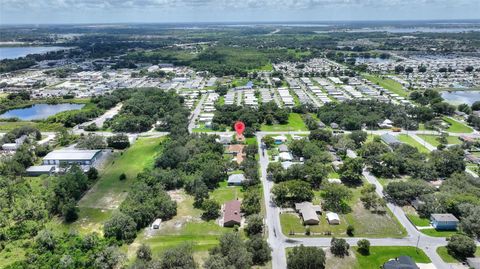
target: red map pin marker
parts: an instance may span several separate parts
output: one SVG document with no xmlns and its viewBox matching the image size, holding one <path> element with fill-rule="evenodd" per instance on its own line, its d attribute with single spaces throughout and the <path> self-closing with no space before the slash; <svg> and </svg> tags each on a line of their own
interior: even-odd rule
<svg viewBox="0 0 480 269">
<path fill-rule="evenodd" d="M 234 125 L 235 130 L 239 136 L 242 135 L 245 129 L 245 124 L 243 122 L 239 121 L 237 121 Z"/>
</svg>

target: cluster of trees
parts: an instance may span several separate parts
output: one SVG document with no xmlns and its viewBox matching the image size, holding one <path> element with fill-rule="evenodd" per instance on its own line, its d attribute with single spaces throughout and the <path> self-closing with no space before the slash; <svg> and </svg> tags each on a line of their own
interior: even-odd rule
<svg viewBox="0 0 480 269">
<path fill-rule="evenodd" d="M 104 125 L 111 128 L 114 132 L 143 132 L 151 129 L 154 124 L 159 122 L 156 129 L 160 131 L 169 131 L 173 136 L 187 134 L 188 119 L 189 111 L 183 105 L 183 99 L 172 91 L 168 92 L 154 88 L 136 89 L 131 95 L 129 99 L 125 100 L 119 113 L 111 119 L 106 121 Z"/>
<path fill-rule="evenodd" d="M 427 106 L 427 105 L 438 115 L 451 115 L 456 111 L 456 107 L 444 101 L 444 100 L 441 96 L 440 92 L 428 89 L 424 91 L 415 91 L 411 92 L 409 96 L 411 100 L 412 100 L 422 105 Z"/>
<path fill-rule="evenodd" d="M 360 155 L 364 158 L 366 163 L 370 168 L 373 174 L 377 176 L 390 178 L 405 175 L 411 175 L 412 177 L 427 180 L 434 180 L 438 178 L 443 178 L 448 177 L 454 173 L 464 171 L 465 167 L 464 152 L 460 146 L 453 146 L 443 150 L 436 150 L 429 153 L 428 155 L 421 153 L 415 148 L 407 144 L 401 144 L 391 149 L 376 138 L 374 141 L 366 143 L 359 150 Z"/>
<path fill-rule="evenodd" d="M 149 246 L 142 244 L 138 249 L 136 253 L 136 258 L 134 263 L 129 267 L 133 269 L 138 268 L 150 268 L 173 269 L 194 269 L 199 268 L 198 264 L 195 262 L 193 254 L 193 244 L 184 243 L 177 246 L 171 247 L 166 250 L 161 254 L 159 258 L 153 257 L 152 252 Z"/>
<path fill-rule="evenodd" d="M 244 241 L 238 232 L 229 232 L 221 236 L 219 245 L 210 250 L 208 259 L 204 262 L 204 268 L 209 269 L 221 269 L 225 268 L 238 269 L 249 269 L 256 265 L 263 265 L 271 259 L 271 250 L 266 241 L 258 234 L 250 235 L 248 240 Z"/>
<path fill-rule="evenodd" d="M 305 247 L 303 244 L 297 247 L 293 247 L 291 251 L 287 253 L 288 257 L 287 258 L 287 269 L 300 269 L 311 268 L 324 269 L 326 262 L 326 257 L 325 253 L 322 248 L 316 247 Z"/>
<path fill-rule="evenodd" d="M 246 136 L 252 136 L 256 130 L 259 130 L 262 123 L 270 125 L 275 123 L 284 124 L 288 123 L 288 115 L 290 111 L 284 108 L 280 108 L 273 102 L 268 102 L 270 103 L 263 104 L 257 109 L 249 107 L 241 107 L 234 105 L 226 105 L 217 107 L 213 120 L 213 129 L 218 130 L 224 130 L 228 127 L 232 127 L 236 121 L 240 121 L 244 122 L 246 126 L 245 133 Z"/>
<path fill-rule="evenodd" d="M 1 98 L 0 101 L 0 113 L 2 113 L 8 110 L 13 108 L 27 106 L 31 104 L 30 99 L 30 92 L 28 91 L 21 91 L 19 92 L 7 94 L 6 98 Z M 1 88 L 7 85 L 0 85 L 0 89 Z"/>
<path fill-rule="evenodd" d="M 356 100 L 340 103 L 330 103 L 318 109 L 318 117 L 326 124 L 336 123 L 342 128 L 346 130 L 360 130 L 364 125 L 370 129 L 377 129 L 379 123 L 386 119 L 392 120 L 396 126 L 411 130 L 418 130 L 418 123 L 432 120 L 435 116 L 433 110 L 428 107 L 407 107 L 369 100 L 363 101 Z"/>
<path fill-rule="evenodd" d="M 111 244 L 108 240 L 104 239 L 96 234 L 91 234 L 83 236 L 73 233 L 63 233 L 59 234 L 49 230 L 43 230 L 39 232 L 26 255 L 25 259 L 13 263 L 5 267 L 10 269 L 17 268 L 23 268 L 27 269 L 34 268 L 54 268 L 58 267 L 65 268 L 101 268 L 110 269 L 117 268 L 123 264 L 126 259 L 125 255 L 120 252 L 117 246 Z"/>
</svg>

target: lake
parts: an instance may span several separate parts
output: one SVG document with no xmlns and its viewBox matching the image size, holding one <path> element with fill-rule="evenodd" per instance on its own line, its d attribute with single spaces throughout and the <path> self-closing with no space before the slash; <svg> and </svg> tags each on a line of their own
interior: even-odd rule
<svg viewBox="0 0 480 269">
<path fill-rule="evenodd" d="M 448 102 L 456 105 L 464 103 L 471 105 L 476 101 L 480 101 L 480 91 L 442 91 L 441 94 L 442 98 L 443 98 Z"/>
<path fill-rule="evenodd" d="M 67 49 L 64 47 L 0 47 L 0 60 L 7 59 L 14 59 L 26 56 L 29 54 L 41 54 L 46 53 L 51 51 L 55 51 L 63 49 Z"/>
<path fill-rule="evenodd" d="M 0 118 L 18 118 L 21 120 L 39 120 L 48 118 L 48 117 L 64 111 L 74 110 L 78 110 L 82 108 L 85 104 L 77 104 L 63 103 L 61 104 L 36 104 L 29 107 L 17 109 L 13 109 L 8 111 L 0 116 Z"/>
</svg>

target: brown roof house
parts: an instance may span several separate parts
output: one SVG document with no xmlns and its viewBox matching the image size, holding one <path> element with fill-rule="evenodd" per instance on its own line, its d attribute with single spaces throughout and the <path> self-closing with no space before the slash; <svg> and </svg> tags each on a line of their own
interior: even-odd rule
<svg viewBox="0 0 480 269">
<path fill-rule="evenodd" d="M 237 200 L 234 200 L 227 202 L 224 204 L 223 217 L 223 226 L 226 227 L 232 227 L 236 225 L 240 226 L 242 218 L 240 210 L 241 210 L 241 202 Z"/>
</svg>

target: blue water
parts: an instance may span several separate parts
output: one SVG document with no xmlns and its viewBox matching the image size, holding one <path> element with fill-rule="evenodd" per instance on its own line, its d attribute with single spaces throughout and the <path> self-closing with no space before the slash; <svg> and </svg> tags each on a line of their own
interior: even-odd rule
<svg viewBox="0 0 480 269">
<path fill-rule="evenodd" d="M 0 60 L 7 59 L 14 59 L 26 56 L 29 54 L 41 54 L 49 52 L 58 50 L 65 49 L 64 47 L 0 47 Z"/>
<path fill-rule="evenodd" d="M 63 103 L 61 104 L 36 104 L 30 107 L 18 109 L 13 109 L 8 111 L 0 116 L 0 118 L 18 118 L 21 120 L 39 120 L 48 118 L 48 117 L 64 111 L 74 110 L 78 110 L 82 108 L 85 104 L 75 104 Z"/>
<path fill-rule="evenodd" d="M 456 105 L 465 103 L 471 105 L 476 101 L 480 101 L 480 91 L 453 91 L 449 92 L 447 91 L 443 91 L 441 95 L 446 101 L 452 104 Z"/>
</svg>

